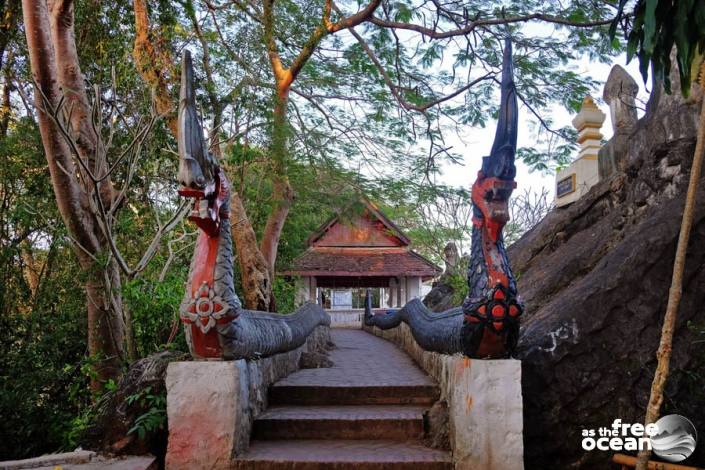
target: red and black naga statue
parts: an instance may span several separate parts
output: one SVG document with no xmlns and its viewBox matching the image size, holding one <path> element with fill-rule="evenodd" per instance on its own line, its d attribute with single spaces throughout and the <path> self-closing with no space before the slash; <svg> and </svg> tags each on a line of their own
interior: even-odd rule
<svg viewBox="0 0 705 470">
<path fill-rule="evenodd" d="M 182 61 L 180 97 L 178 115 L 178 148 L 180 160 L 178 178 L 180 184 L 179 195 L 194 200 L 193 208 L 188 218 L 198 226 L 199 232 L 191 264 L 184 298 L 179 309 L 190 351 L 195 358 L 213 358 L 234 359 L 263 357 L 291 350 L 303 345 L 309 335 L 318 325 L 330 325 L 330 318 L 321 307 L 309 302 L 289 316 L 243 309 L 234 289 L 231 228 L 229 203 L 231 188 L 225 173 L 205 144 L 201 122 L 196 108 L 193 67 L 189 51 L 185 51 Z"/>
<path fill-rule="evenodd" d="M 501 101 L 497 128 L 490 156 L 483 157 L 482 166 L 472 187 L 473 217 L 471 256 L 467 274 L 469 293 L 462 306 L 439 313 L 430 312 L 420 300 L 414 299 L 399 310 L 373 315 L 369 293 L 366 304 L 365 324 L 386 329 L 393 328 L 403 322 L 408 325 L 417 343 L 426 350 L 450 354 L 460 352 L 472 358 L 504 358 L 512 355 L 516 347 L 519 331 L 519 319 L 524 309 L 517 293 L 516 281 L 512 273 L 503 240 L 503 228 L 509 219 L 508 200 L 516 184 L 514 179 L 516 174 L 515 159 L 517 136 L 518 113 L 516 89 L 513 77 L 511 42 L 508 38 L 505 42 L 501 86 Z"/>
</svg>

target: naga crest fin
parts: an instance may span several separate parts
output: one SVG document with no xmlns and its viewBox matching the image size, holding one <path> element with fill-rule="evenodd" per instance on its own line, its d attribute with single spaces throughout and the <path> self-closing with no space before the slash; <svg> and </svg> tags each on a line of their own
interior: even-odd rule
<svg viewBox="0 0 705 470">
<path fill-rule="evenodd" d="M 486 177 L 494 177 L 505 180 L 514 180 L 516 169 L 514 164 L 517 142 L 518 112 L 516 89 L 513 74 L 512 47 L 511 40 L 508 36 L 505 40 L 501 85 L 501 99 L 497 127 L 493 145 L 489 157 L 483 157 L 482 171 Z"/>
<path fill-rule="evenodd" d="M 178 143 L 179 163 L 178 182 L 186 188 L 203 191 L 207 194 L 213 191 L 216 162 L 207 149 L 203 136 L 203 130 L 196 106 L 195 95 L 194 71 L 190 51 L 184 49 L 181 64 L 181 81 L 178 114 Z"/>
</svg>

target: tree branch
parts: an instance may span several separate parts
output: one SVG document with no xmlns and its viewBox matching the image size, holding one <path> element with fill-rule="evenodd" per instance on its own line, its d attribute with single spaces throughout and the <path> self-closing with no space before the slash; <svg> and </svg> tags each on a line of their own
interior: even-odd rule
<svg viewBox="0 0 705 470">
<path fill-rule="evenodd" d="M 503 25 L 537 20 L 549 23 L 580 28 L 588 28 L 607 25 L 613 22 L 614 18 L 606 20 L 601 20 L 589 22 L 575 22 L 559 17 L 539 13 L 503 18 L 478 19 L 470 22 L 462 28 L 446 31 L 437 31 L 435 26 L 431 28 L 416 24 L 388 20 L 373 16 L 369 19 L 371 23 L 381 27 L 413 31 L 432 39 L 442 39 L 465 35 L 480 27 L 496 25 Z"/>
<path fill-rule="evenodd" d="M 385 83 L 397 102 L 407 111 L 415 111 L 425 113 L 429 109 L 453 98 L 454 98 L 482 81 L 493 78 L 496 74 L 492 71 L 469 82 L 464 86 L 449 94 L 430 101 L 421 105 L 417 105 L 409 102 L 399 93 L 398 88 L 393 82 L 386 70 L 362 36 L 357 33 L 354 28 L 349 28 L 350 33 L 354 36 L 382 76 Z"/>
</svg>

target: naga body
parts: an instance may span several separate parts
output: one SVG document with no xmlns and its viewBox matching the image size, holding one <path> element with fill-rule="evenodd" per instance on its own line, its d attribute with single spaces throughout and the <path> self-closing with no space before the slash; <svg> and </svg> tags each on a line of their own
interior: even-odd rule
<svg viewBox="0 0 705 470">
<path fill-rule="evenodd" d="M 205 145 L 201 123 L 196 109 L 193 70 L 190 53 L 185 50 L 183 58 L 178 120 L 179 179 L 181 196 L 194 199 L 193 208 L 188 218 L 198 226 L 199 232 L 188 276 L 185 294 L 179 311 L 189 348 L 194 357 L 233 359 L 262 357 L 288 351 L 302 345 L 317 326 L 330 324 L 330 318 L 320 306 L 308 303 L 289 316 L 244 309 L 235 291 L 233 281 L 233 256 L 229 204 L 231 187 L 225 174 Z"/>
<path fill-rule="evenodd" d="M 514 161 L 516 152 L 518 112 L 511 53 L 511 43 L 508 39 L 505 43 L 501 85 L 501 102 L 495 139 L 489 157 L 483 157 L 482 166 L 472 187 L 473 219 L 471 254 L 467 277 L 469 292 L 462 306 L 439 313 L 430 312 L 420 300 L 414 299 L 398 310 L 376 315 L 372 312 L 369 291 L 366 303 L 365 324 L 385 329 L 397 327 L 402 321 L 408 325 L 416 341 L 423 349 L 448 354 L 461 352 L 473 358 L 502 358 L 512 355 L 517 343 L 519 330 L 519 318 L 523 310 L 504 245 L 502 231 L 509 219 L 508 200 L 516 184 L 514 180 L 516 172 Z"/>
</svg>

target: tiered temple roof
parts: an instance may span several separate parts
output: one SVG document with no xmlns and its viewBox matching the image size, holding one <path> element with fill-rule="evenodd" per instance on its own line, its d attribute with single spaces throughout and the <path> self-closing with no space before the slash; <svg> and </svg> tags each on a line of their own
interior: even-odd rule
<svg viewBox="0 0 705 470">
<path fill-rule="evenodd" d="M 410 240 L 391 220 L 369 201 L 361 201 L 362 207 L 357 206 L 357 211 L 352 207 L 331 218 L 315 231 L 308 239 L 308 249 L 293 262 L 291 268 L 281 274 L 290 275 L 326 277 L 372 277 L 417 276 L 427 280 L 442 273 L 442 269 L 410 248 Z"/>
</svg>

